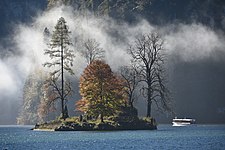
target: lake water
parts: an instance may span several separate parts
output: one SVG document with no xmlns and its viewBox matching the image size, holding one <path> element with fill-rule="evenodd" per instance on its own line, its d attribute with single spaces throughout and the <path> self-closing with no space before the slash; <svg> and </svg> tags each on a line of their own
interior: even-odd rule
<svg viewBox="0 0 225 150">
<path fill-rule="evenodd" d="M 109 150 L 128 149 L 130 150 L 135 149 L 139 150 L 158 149 L 166 149 L 170 150 L 179 149 L 184 149 L 191 150 L 189 149 L 216 150 L 225 150 L 225 125 L 200 125 L 185 127 L 173 127 L 170 125 L 159 125 L 158 130 L 154 131 L 123 131 L 101 132 L 100 131 L 90 132 L 85 131 L 83 132 L 58 132 L 36 131 L 28 130 L 33 126 L 0 126 L 0 150 L 6 149 L 9 150 L 34 150 L 38 149 L 45 150 L 49 150 L 64 149 L 68 150 L 73 149 L 80 150 L 90 149 L 94 150 L 103 149 Z"/>
</svg>

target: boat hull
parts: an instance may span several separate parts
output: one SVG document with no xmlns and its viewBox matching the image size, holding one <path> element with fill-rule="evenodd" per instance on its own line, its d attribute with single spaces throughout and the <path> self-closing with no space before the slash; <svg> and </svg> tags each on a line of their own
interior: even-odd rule
<svg viewBox="0 0 225 150">
<path fill-rule="evenodd" d="M 192 125 L 194 124 L 186 123 L 180 123 L 172 122 L 172 126 L 187 126 Z"/>
<path fill-rule="evenodd" d="M 173 119 L 172 126 L 187 126 L 195 124 L 195 119 L 179 119 L 175 118 L 177 119 Z"/>
</svg>

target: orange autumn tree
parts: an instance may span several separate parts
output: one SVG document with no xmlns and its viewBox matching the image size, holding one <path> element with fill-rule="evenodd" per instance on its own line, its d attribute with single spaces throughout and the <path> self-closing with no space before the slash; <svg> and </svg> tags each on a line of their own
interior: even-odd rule
<svg viewBox="0 0 225 150">
<path fill-rule="evenodd" d="M 88 115 L 96 116 L 96 117 L 100 115 L 101 116 L 101 120 L 103 123 L 103 117 L 105 116 L 109 116 L 113 115 L 121 109 L 121 106 L 125 105 L 126 101 L 126 97 L 123 90 L 124 89 L 123 84 L 123 80 L 121 79 L 113 73 L 109 65 L 100 60 L 96 60 L 86 67 L 80 79 L 80 93 L 82 97 L 82 99 L 78 101 L 77 101 L 76 105 L 77 109 L 78 110 L 87 114 Z"/>
</svg>

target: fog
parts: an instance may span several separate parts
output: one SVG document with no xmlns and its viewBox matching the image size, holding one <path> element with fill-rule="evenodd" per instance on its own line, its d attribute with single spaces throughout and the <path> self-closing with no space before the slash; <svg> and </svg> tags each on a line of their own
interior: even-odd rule
<svg viewBox="0 0 225 150">
<path fill-rule="evenodd" d="M 121 65 L 129 64 L 130 58 L 126 52 L 128 46 L 134 42 L 135 38 L 142 34 L 146 34 L 157 30 L 162 36 L 165 41 L 165 49 L 168 55 L 168 60 L 166 66 L 168 70 L 168 79 L 173 95 L 174 110 L 177 116 L 186 117 L 194 117 L 198 119 L 202 122 L 224 122 L 225 114 L 225 95 L 223 91 L 225 88 L 225 71 L 224 67 L 225 61 L 225 39 L 223 31 L 216 31 L 206 26 L 197 23 L 187 24 L 177 23 L 160 27 L 155 26 L 143 19 L 138 23 L 130 25 L 123 22 L 117 22 L 111 18 L 105 17 L 98 18 L 92 15 L 88 15 L 84 17 L 70 7 L 61 6 L 44 12 L 40 12 L 36 17 L 34 17 L 32 22 L 25 24 L 15 24 L 13 33 L 3 42 L 0 43 L 0 51 L 2 55 L 0 59 L 0 124 L 15 124 L 19 109 L 22 102 L 22 92 L 24 83 L 27 76 L 32 69 L 36 67 L 41 67 L 44 62 L 48 60 L 48 57 L 44 55 L 44 51 L 47 47 L 44 38 L 43 32 L 46 26 L 52 32 L 59 18 L 64 17 L 71 32 L 71 37 L 73 44 L 73 48 L 76 54 L 74 65 L 74 71 L 77 77 L 79 77 L 86 65 L 85 60 L 79 55 L 78 51 L 82 50 L 80 41 L 90 38 L 94 38 L 106 52 L 106 61 L 112 68 L 115 72 Z M 146 109 L 143 101 L 139 100 L 136 104 L 138 106 L 140 115 L 145 115 Z M 159 120 L 166 121 L 166 115 L 159 115 L 155 112 L 154 115 L 159 116 Z M 216 121 L 212 116 L 218 115 Z M 207 110 L 213 108 L 210 112 Z"/>
</svg>

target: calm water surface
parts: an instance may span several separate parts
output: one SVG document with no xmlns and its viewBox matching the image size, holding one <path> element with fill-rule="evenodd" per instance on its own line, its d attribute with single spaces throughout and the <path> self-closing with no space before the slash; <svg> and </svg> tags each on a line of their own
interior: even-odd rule
<svg viewBox="0 0 225 150">
<path fill-rule="evenodd" d="M 173 127 L 170 125 L 159 125 L 158 130 L 154 131 L 124 131 L 102 132 L 55 132 L 37 131 L 33 131 L 29 130 L 33 126 L 0 126 L 0 150 L 6 149 L 9 150 L 35 150 L 39 149 L 44 150 L 49 150 L 64 149 L 68 150 L 73 149 L 82 149 L 80 150 L 91 149 L 95 150 L 102 149 L 110 150 L 127 149 L 131 150 L 134 149 L 140 150 L 157 149 L 166 149 L 170 150 L 177 149 L 184 149 L 191 150 L 189 149 L 216 150 L 225 150 L 225 125 L 199 125 L 187 127 Z"/>
</svg>

